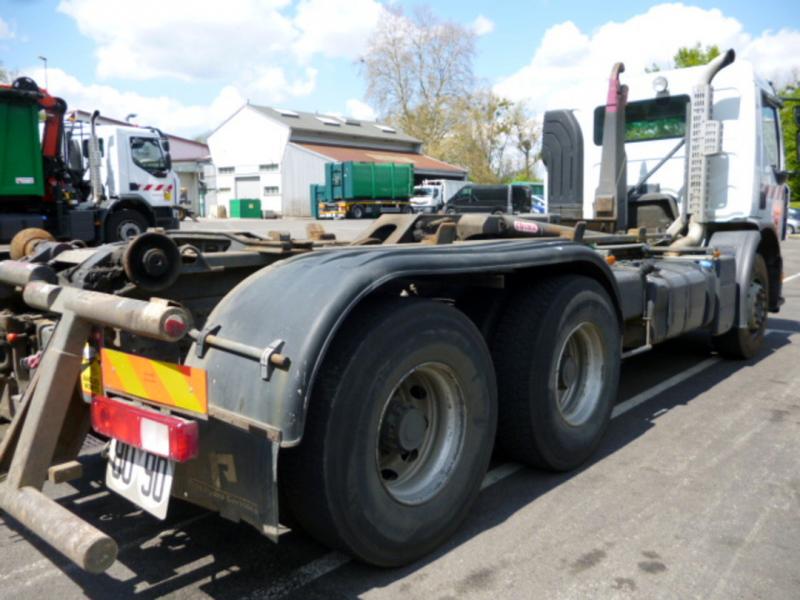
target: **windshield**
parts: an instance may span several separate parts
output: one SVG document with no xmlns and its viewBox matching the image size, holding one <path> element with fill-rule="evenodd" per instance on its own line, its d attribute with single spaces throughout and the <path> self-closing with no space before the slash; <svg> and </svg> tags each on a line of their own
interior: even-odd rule
<svg viewBox="0 0 800 600">
<path fill-rule="evenodd" d="M 414 188 L 414 197 L 426 197 L 433 196 L 434 192 L 433 188 L 426 187 L 424 188 Z"/>
<path fill-rule="evenodd" d="M 158 140 L 153 138 L 137 137 L 132 137 L 130 140 L 132 159 L 135 164 L 143 169 L 156 176 L 163 177 L 167 170 L 167 162 Z"/>
<path fill-rule="evenodd" d="M 689 97 L 685 95 L 678 95 L 641 101 L 631 102 L 626 106 L 625 121 L 625 142 L 632 142 L 646 141 L 684 137 L 686 124 L 686 108 L 689 103 Z M 594 144 L 602 145 L 605 110 L 604 105 L 595 108 L 594 117 Z"/>
</svg>

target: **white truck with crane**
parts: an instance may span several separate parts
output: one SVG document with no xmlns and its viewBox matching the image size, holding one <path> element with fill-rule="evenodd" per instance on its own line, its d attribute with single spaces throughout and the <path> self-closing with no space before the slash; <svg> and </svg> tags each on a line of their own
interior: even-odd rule
<svg viewBox="0 0 800 600">
<path fill-rule="evenodd" d="M 29 78 L 20 77 L 10 85 L 0 85 L 0 117 L 4 126 L 0 135 L 0 241 L 7 242 L 23 229 L 26 233 L 11 250 L 14 256 L 22 255 L 24 246 L 42 239 L 80 240 L 87 243 L 102 243 L 131 238 L 145 231 L 149 227 L 178 228 L 176 197 L 178 178 L 171 168 L 168 139 L 157 129 L 106 125 L 95 127 L 96 112 L 91 125 L 78 122 L 65 122 L 66 104 L 63 100 L 52 96 Z"/>
<path fill-rule="evenodd" d="M 746 65 L 725 69 L 735 58 L 730 50 L 699 71 L 657 74 L 668 80 L 669 94 L 633 87 L 630 113 L 620 63 L 613 67 L 606 101 L 595 120 L 572 110 L 545 114 L 543 143 L 553 215 L 383 215 L 352 243 L 341 244 L 316 227 L 304 241 L 276 232 L 268 238 L 223 232 L 148 232 L 132 240 L 90 249 L 42 241 L 21 260 L 0 262 L 3 405 L 12 420 L 0 447 L 0 507 L 84 569 L 100 573 L 115 561 L 117 542 L 40 492 L 44 482 L 81 477 L 76 455 L 89 426 L 109 439 L 106 485 L 160 518 L 174 496 L 252 525 L 277 542 L 287 517 L 320 541 L 374 565 L 395 566 L 411 562 L 438 547 L 457 529 L 476 498 L 496 441 L 509 457 L 537 468 L 560 471 L 576 468 L 592 455 L 607 428 L 616 398 L 621 360 L 683 333 L 705 331 L 724 356 L 749 359 L 762 347 L 768 314 L 781 306 L 780 220 L 786 195 L 779 124 L 771 118 L 779 99 Z M 628 180 L 628 154 L 640 165 Z M 592 138 L 601 141 L 599 160 L 593 159 Z M 599 185 L 586 187 L 596 172 Z"/>
</svg>

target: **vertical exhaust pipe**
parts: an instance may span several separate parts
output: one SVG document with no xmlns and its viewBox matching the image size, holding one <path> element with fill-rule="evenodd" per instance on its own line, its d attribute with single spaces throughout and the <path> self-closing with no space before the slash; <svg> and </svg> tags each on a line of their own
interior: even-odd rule
<svg viewBox="0 0 800 600">
<path fill-rule="evenodd" d="M 687 235 L 670 244 L 672 248 L 679 248 L 699 246 L 706 236 L 707 224 L 714 216 L 709 213 L 708 194 L 710 175 L 710 157 L 721 152 L 722 132 L 722 122 L 713 120 L 713 90 L 711 83 L 720 70 L 734 62 L 736 53 L 730 49 L 708 64 L 692 93 L 687 153 L 687 163 L 685 187 L 687 196 L 686 207 L 690 217 Z M 677 223 L 681 222 L 685 215 L 680 217 L 668 230 L 673 231 Z"/>
<path fill-rule="evenodd" d="M 90 180 L 92 192 L 92 201 L 95 206 L 99 205 L 105 198 L 104 192 L 101 180 L 100 168 L 101 156 L 96 130 L 96 121 L 100 114 L 96 109 L 92 114 L 90 126 L 89 153 L 88 159 L 89 165 Z"/>
</svg>

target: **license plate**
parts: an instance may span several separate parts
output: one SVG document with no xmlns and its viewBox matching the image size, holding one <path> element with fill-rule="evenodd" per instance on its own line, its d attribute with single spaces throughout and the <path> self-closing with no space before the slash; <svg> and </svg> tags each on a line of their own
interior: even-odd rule
<svg viewBox="0 0 800 600">
<path fill-rule="evenodd" d="M 161 520 L 166 517 L 174 471 L 174 462 L 116 440 L 112 439 L 109 452 L 109 458 L 106 471 L 106 486 Z"/>
</svg>

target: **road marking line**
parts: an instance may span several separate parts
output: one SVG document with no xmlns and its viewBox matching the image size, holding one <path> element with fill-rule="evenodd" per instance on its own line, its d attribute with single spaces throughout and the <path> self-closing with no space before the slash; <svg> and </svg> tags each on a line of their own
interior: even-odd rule
<svg viewBox="0 0 800 600">
<path fill-rule="evenodd" d="M 799 277 L 800 277 L 800 273 L 796 273 L 792 275 L 787 277 L 784 277 L 782 281 L 784 283 L 786 283 Z"/>
<path fill-rule="evenodd" d="M 778 329 L 770 328 L 765 330 L 766 335 L 777 333 L 789 335 L 800 334 L 800 330 Z"/>
<path fill-rule="evenodd" d="M 722 360 L 718 357 L 711 357 L 680 373 L 638 394 L 615 406 L 612 413 L 612 419 L 617 417 L 627 412 L 658 395 L 670 388 L 692 377 Z"/>
<path fill-rule="evenodd" d="M 510 462 L 510 463 L 501 464 L 488 472 L 487 473 L 481 485 L 480 489 L 483 490 L 504 479 L 522 469 L 525 466 L 519 463 Z"/>
</svg>

